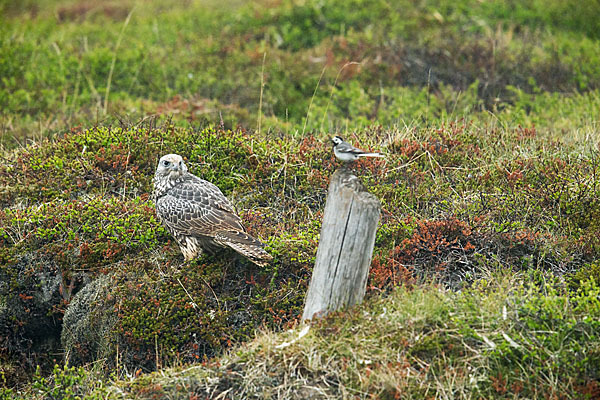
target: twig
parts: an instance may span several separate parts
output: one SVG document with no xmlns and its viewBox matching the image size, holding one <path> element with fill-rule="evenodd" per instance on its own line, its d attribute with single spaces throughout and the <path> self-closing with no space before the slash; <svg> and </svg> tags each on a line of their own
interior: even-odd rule
<svg viewBox="0 0 600 400">
<path fill-rule="evenodd" d="M 309 117 L 311 107 L 317 91 L 323 76 L 326 70 L 327 66 L 328 65 L 325 65 L 318 80 L 317 84 L 314 91 L 309 104 L 307 111 L 302 132 L 302 135 L 304 135 Z"/>
<path fill-rule="evenodd" d="M 184 286 L 181 282 L 179 278 L 178 277 L 176 278 L 178 282 L 183 289 L 184 291 L 191 301 L 191 305 L 195 310 L 198 306 L 192 297 Z"/>
<path fill-rule="evenodd" d="M 126 28 L 135 9 L 135 6 L 129 13 L 125 21 L 120 33 L 115 47 L 113 56 L 108 76 L 104 104 L 103 112 L 104 116 L 107 112 L 108 104 L 108 99 L 110 91 L 111 83 L 118 50 L 120 46 L 123 35 Z"/>
<path fill-rule="evenodd" d="M 334 90 L 338 80 L 341 73 L 347 66 L 352 65 L 360 65 L 360 63 L 352 61 L 347 63 L 340 68 L 337 75 L 333 85 L 332 85 L 330 93 L 330 96 L 324 112 L 320 126 L 320 129 L 322 132 L 323 128 L 324 120 L 327 114 L 328 109 L 332 99 Z"/>
<path fill-rule="evenodd" d="M 259 104 L 258 115 L 257 126 L 257 130 L 260 135 L 261 131 L 262 109 L 262 104 L 264 85 L 264 69 L 266 57 L 266 52 L 264 52 L 263 55 L 263 59 L 261 71 L 261 82 L 260 91 Z"/>
</svg>

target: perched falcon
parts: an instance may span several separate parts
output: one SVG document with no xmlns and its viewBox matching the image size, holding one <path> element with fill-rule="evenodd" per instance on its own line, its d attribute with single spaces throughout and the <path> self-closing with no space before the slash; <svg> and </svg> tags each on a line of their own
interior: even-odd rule
<svg viewBox="0 0 600 400">
<path fill-rule="evenodd" d="M 248 258 L 252 262 L 260 266 L 266 265 L 273 257 L 264 250 L 264 244 L 246 233 L 241 221 L 230 203 L 217 186 L 188 172 L 181 156 L 174 154 L 169 154 L 161 157 L 156 170 L 154 180 L 154 198 L 157 215 L 162 223 L 175 238 L 187 262 L 201 254 L 202 249 L 212 252 L 220 247 L 229 247 Z"/>
<path fill-rule="evenodd" d="M 377 153 L 372 153 L 366 152 L 353 146 L 345 141 L 339 136 L 334 136 L 331 140 L 333 144 L 334 153 L 337 159 L 344 162 L 354 161 L 361 157 L 384 157 L 384 155 Z"/>
</svg>

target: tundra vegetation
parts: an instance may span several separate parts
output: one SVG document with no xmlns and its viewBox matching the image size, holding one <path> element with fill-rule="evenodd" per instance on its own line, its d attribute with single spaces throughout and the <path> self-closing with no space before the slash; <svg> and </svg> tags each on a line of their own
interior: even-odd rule
<svg viewBox="0 0 600 400">
<path fill-rule="evenodd" d="M 309 398 L 600 398 L 600 373 L 600 4 L 595 0 L 449 1 L 318 0 L 174 1 L 0 0 L 0 399 Z M 338 166 L 327 140 L 336 133 L 361 148 L 386 153 L 386 159 L 362 159 L 352 167 L 383 205 L 365 303 L 313 323 L 307 333 L 299 321 L 316 251 L 328 180 Z M 167 153 L 183 154 L 192 173 L 217 184 L 235 205 L 250 233 L 264 241 L 275 260 L 262 269 L 229 252 L 205 256 L 185 265 L 175 243 L 157 221 L 151 196 L 152 178 L 158 157 Z"/>
</svg>

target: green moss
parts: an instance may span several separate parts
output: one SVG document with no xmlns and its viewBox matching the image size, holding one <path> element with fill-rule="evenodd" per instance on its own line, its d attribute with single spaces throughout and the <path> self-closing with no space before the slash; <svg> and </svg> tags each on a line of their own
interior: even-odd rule
<svg viewBox="0 0 600 400">
<path fill-rule="evenodd" d="M 68 134 L 60 140 L 31 148 L 28 152 L 16 156 L 0 167 L 0 185 L 3 189 L 2 203 L 20 199 L 29 201 L 40 200 L 74 199 L 92 194 L 133 197 L 143 194 L 150 194 L 152 190 L 151 182 L 158 159 L 167 152 L 179 153 L 185 156 L 193 171 L 221 185 L 226 193 L 230 191 L 245 163 L 249 156 L 246 146 L 248 136 L 239 131 L 234 132 L 211 129 L 193 130 L 176 128 L 172 125 L 157 129 L 132 127 L 127 129 L 106 127 L 97 127 Z M 24 185 L 12 185 L 16 181 L 23 181 Z M 229 158 L 232 153 L 238 157 Z"/>
<path fill-rule="evenodd" d="M 66 272 L 77 268 L 96 269 L 112 262 L 118 257 L 122 257 L 127 253 L 144 252 L 148 254 L 159 246 L 159 241 L 165 240 L 165 231 L 158 223 L 153 215 L 154 211 L 147 203 L 138 198 L 124 202 L 117 198 L 107 199 L 96 198 L 85 201 L 77 200 L 69 202 L 57 201 L 23 209 L 8 209 L 3 215 L 5 251 L 9 253 L 22 252 L 32 249 L 50 255 Z"/>
<path fill-rule="evenodd" d="M 44 377 L 38 372 L 33 384 L 34 389 L 44 394 L 43 397 L 54 398 L 58 398 L 66 400 L 75 400 L 80 399 L 83 392 L 83 382 L 86 376 L 86 371 L 82 368 L 69 367 L 65 364 L 62 368 L 55 364 L 52 376 L 48 378 Z"/>
<path fill-rule="evenodd" d="M 596 320 L 600 310 L 597 306 L 597 286 L 575 296 L 568 295 L 556 280 L 540 287 L 539 277 L 506 273 L 456 293 L 442 290 L 434 286 L 398 290 L 383 297 L 373 297 L 360 307 L 335 313 L 311 324 L 310 329 L 301 327 L 277 334 L 266 331 L 250 343 L 226 353 L 214 362 L 192 368 L 164 370 L 161 374 L 146 375 L 134 381 L 117 382 L 117 388 L 132 397 L 168 396 L 174 398 L 183 398 L 188 396 L 227 393 L 231 398 L 264 397 L 276 390 L 285 390 L 293 396 L 306 395 L 308 386 L 331 397 L 358 391 L 381 398 L 412 398 L 452 392 L 456 398 L 486 397 L 505 398 L 514 396 L 535 397 L 542 393 L 553 393 L 560 396 L 592 394 L 598 374 L 597 345 L 600 338 Z"/>
<path fill-rule="evenodd" d="M 579 289 L 581 286 L 592 282 L 592 284 L 600 282 L 600 264 L 596 262 L 588 264 L 582 266 L 579 270 L 572 274 L 569 278 L 569 287 L 575 290 Z"/>
</svg>

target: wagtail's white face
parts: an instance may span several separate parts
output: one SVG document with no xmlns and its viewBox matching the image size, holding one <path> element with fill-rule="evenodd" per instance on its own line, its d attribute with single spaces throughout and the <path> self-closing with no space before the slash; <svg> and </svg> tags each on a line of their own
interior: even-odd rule
<svg viewBox="0 0 600 400">
<path fill-rule="evenodd" d="M 176 179 L 180 177 L 187 172 L 187 167 L 183 161 L 182 157 L 176 154 L 168 154 L 160 158 L 156 171 L 156 176 L 165 176 L 171 179 Z"/>
<path fill-rule="evenodd" d="M 335 136 L 330 140 L 332 141 L 334 145 L 338 145 L 342 143 L 343 143 L 343 139 L 339 136 Z"/>
</svg>

